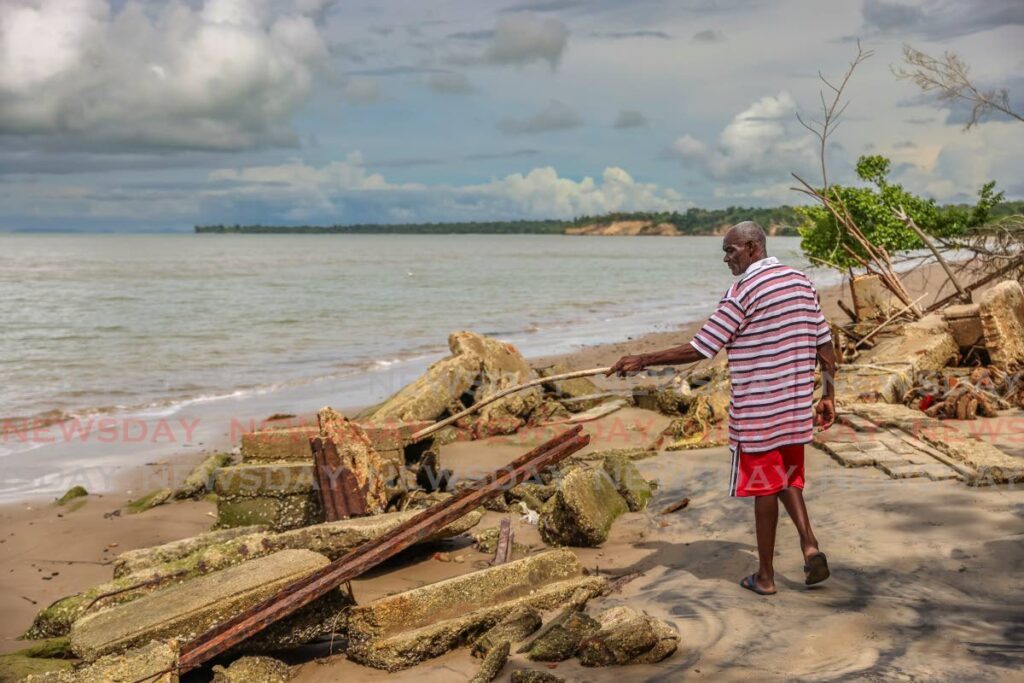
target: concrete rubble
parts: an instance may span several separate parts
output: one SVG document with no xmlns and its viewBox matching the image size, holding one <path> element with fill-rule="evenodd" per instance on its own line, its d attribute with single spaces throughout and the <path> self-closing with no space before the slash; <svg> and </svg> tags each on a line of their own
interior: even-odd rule
<svg viewBox="0 0 1024 683">
<path fill-rule="evenodd" d="M 217 470 L 230 464 L 233 459 L 230 454 L 216 453 L 209 456 L 199 463 L 186 478 L 181 485 L 174 489 L 173 495 L 174 499 L 187 499 L 201 496 L 213 490 L 213 477 Z"/>
<path fill-rule="evenodd" d="M 502 641 L 488 651 L 476 675 L 470 681 L 470 683 L 488 683 L 496 678 L 504 667 L 508 659 L 510 649 L 510 645 L 509 641 Z"/>
<path fill-rule="evenodd" d="M 586 636 L 576 652 L 580 663 L 590 667 L 635 664 L 651 664 L 661 661 L 675 652 L 680 641 L 679 633 L 669 624 L 625 606 L 607 609 L 596 617 L 597 631 Z"/>
<path fill-rule="evenodd" d="M 75 622 L 70 631 L 71 650 L 79 657 L 91 662 L 105 655 L 122 652 L 154 640 L 174 638 L 181 640 L 191 639 L 220 622 L 276 593 L 280 589 L 328 564 L 327 557 L 307 550 L 285 550 L 141 597 L 134 601 L 89 614 Z"/>
<path fill-rule="evenodd" d="M 255 527 L 217 531 L 149 549 L 124 553 L 115 562 L 115 579 L 61 600 L 40 611 L 26 637 L 39 638 L 67 635 L 72 624 L 83 616 L 94 602 L 96 609 L 126 603 L 170 585 L 180 583 L 283 550 L 311 550 L 333 560 L 368 541 L 381 536 L 417 515 L 419 510 L 405 511 L 319 524 L 278 533 Z M 464 534 L 479 522 L 483 514 L 479 509 L 464 516 L 422 542 L 428 543 Z M 139 586 L 133 590 L 124 590 L 133 586 Z"/>
<path fill-rule="evenodd" d="M 368 515 L 378 514 L 386 510 L 389 499 L 388 490 L 389 478 L 401 477 L 401 463 L 395 464 L 388 460 L 388 466 L 377 452 L 361 427 L 350 421 L 329 406 L 319 410 L 318 417 L 320 431 L 319 438 L 332 443 L 336 446 L 341 468 L 352 475 L 360 497 L 362 507 Z"/>
<path fill-rule="evenodd" d="M 615 485 L 618 492 L 625 501 L 630 511 L 635 512 L 645 510 L 653 494 L 651 483 L 644 479 L 637 468 L 629 458 L 619 457 L 608 457 L 604 459 L 603 470 L 611 479 Z"/>
<path fill-rule="evenodd" d="M 511 683 L 565 683 L 564 679 L 548 672 L 533 670 L 513 670 L 510 679 Z"/>
<path fill-rule="evenodd" d="M 980 315 L 980 305 L 975 303 L 949 306 L 942 310 L 941 314 L 949 326 L 952 335 L 962 354 L 968 353 L 973 347 L 985 345 L 985 337 Z"/>
<path fill-rule="evenodd" d="M 545 389 L 550 392 L 556 400 L 572 412 L 580 412 L 588 410 L 600 404 L 609 393 L 602 390 L 588 378 L 583 377 L 572 379 L 555 381 L 544 385 Z M 548 377 L 572 372 L 574 368 L 562 363 L 538 369 L 538 374 L 542 377 Z"/>
<path fill-rule="evenodd" d="M 548 544 L 587 547 L 599 546 L 606 541 L 613 522 L 628 510 L 626 501 L 620 496 L 612 479 L 602 470 L 581 466 L 570 468 L 559 484 L 558 489 L 541 510 L 538 526 L 542 539 Z"/>
<path fill-rule="evenodd" d="M 495 647 L 503 642 L 516 643 L 526 638 L 538 630 L 542 624 L 542 618 L 538 611 L 526 605 L 521 605 L 510 612 L 497 623 L 474 641 L 471 648 L 471 655 L 478 657 L 483 657 Z"/>
<path fill-rule="evenodd" d="M 166 640 L 154 640 L 128 652 L 103 656 L 96 661 L 74 669 L 29 676 L 24 683 L 137 683 L 142 680 L 148 683 L 178 683 L 179 678 L 174 671 L 178 656 L 178 643 L 172 639 Z"/>
<path fill-rule="evenodd" d="M 1005 371 L 1015 370 L 1024 365 L 1024 291 L 1018 281 L 1008 280 L 998 284 L 983 294 L 979 303 L 979 315 L 984 333 L 987 349 L 993 365 Z"/>
<path fill-rule="evenodd" d="M 575 555 L 569 550 L 552 550 L 543 553 L 382 598 L 368 604 L 354 607 L 348 613 L 349 658 L 362 664 L 389 671 L 396 671 L 440 655 L 454 648 L 471 642 L 517 608 L 524 606 L 537 610 L 549 610 L 570 601 L 581 603 L 606 591 L 607 583 L 604 578 L 583 575 L 582 567 Z"/>
<path fill-rule="evenodd" d="M 213 676 L 211 683 L 286 683 L 293 678 L 295 673 L 294 669 L 279 660 L 263 656 L 249 656 L 239 658 L 227 666 L 217 665 L 212 668 Z"/>
<path fill-rule="evenodd" d="M 520 649 L 530 660 L 542 662 L 558 662 L 567 660 L 573 656 L 583 639 L 599 630 L 600 625 L 579 607 L 571 606 L 562 611 L 546 625 L 538 635 Z"/>
</svg>

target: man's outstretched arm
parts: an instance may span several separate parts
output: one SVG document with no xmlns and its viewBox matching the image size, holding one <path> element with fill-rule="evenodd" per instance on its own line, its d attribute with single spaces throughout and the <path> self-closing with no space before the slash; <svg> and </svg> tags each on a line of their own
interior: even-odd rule
<svg viewBox="0 0 1024 683">
<path fill-rule="evenodd" d="M 835 402 L 835 382 L 837 370 L 837 362 L 833 342 L 830 338 L 828 341 L 817 346 L 817 362 L 821 369 L 822 387 L 822 396 L 815 408 L 815 423 L 823 430 L 827 430 L 834 422 L 836 417 Z"/>
<path fill-rule="evenodd" d="M 640 371 L 647 367 L 657 365 L 672 365 L 692 363 L 707 357 L 700 353 L 688 342 L 679 346 L 652 353 L 622 356 L 606 375 L 618 374 L 622 377 L 627 373 Z"/>
</svg>

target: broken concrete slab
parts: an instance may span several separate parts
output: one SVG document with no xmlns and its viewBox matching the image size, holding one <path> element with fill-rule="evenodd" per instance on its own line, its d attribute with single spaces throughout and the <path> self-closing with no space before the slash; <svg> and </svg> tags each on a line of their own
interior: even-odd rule
<svg viewBox="0 0 1024 683">
<path fill-rule="evenodd" d="M 581 466 L 569 470 L 560 483 L 558 490 L 544 506 L 538 522 L 538 529 L 543 540 L 549 544 L 588 547 L 598 546 L 606 540 L 612 523 L 628 510 L 626 502 L 619 494 L 612 480 L 604 471 Z"/>
<path fill-rule="evenodd" d="M 369 666 L 390 671 L 396 671 L 445 653 L 453 648 L 470 642 L 520 606 L 528 606 L 537 610 L 551 609 L 571 600 L 582 602 L 605 591 L 608 583 L 601 577 L 583 576 L 581 563 L 570 550 L 554 550 L 378 599 L 370 604 L 351 608 L 348 617 L 350 646 L 348 652 L 350 659 Z"/>
<path fill-rule="evenodd" d="M 618 492 L 626 502 L 630 511 L 636 512 L 646 508 L 653 494 L 651 484 L 642 476 L 637 468 L 630 459 L 621 457 L 609 457 L 604 459 L 603 468 L 614 483 Z"/>
<path fill-rule="evenodd" d="M 947 322 L 957 344 L 963 352 L 977 345 L 984 345 L 984 331 L 980 317 L 980 304 L 963 304 L 950 306 L 942 310 L 941 314 Z"/>
<path fill-rule="evenodd" d="M 892 466 L 883 464 L 880 468 L 893 479 L 924 478 L 935 481 L 961 478 L 959 474 L 947 465 L 937 462 L 921 464 L 917 463 Z"/>
<path fill-rule="evenodd" d="M 237 613 L 260 602 L 291 583 L 327 565 L 329 561 L 326 557 L 308 550 L 286 550 L 263 557 L 144 596 L 136 600 L 85 616 L 72 626 L 70 640 L 73 653 L 87 661 L 93 661 L 105 655 L 125 651 L 153 640 L 170 639 L 189 640 Z"/>
<path fill-rule="evenodd" d="M 251 526 L 217 530 L 178 540 L 157 546 L 126 551 L 117 556 L 114 561 L 114 579 L 119 578 L 151 568 L 157 565 L 164 564 L 182 559 L 202 549 L 254 533 L 265 531 L 265 527 Z"/>
<path fill-rule="evenodd" d="M 598 631 L 600 627 L 598 623 L 579 608 L 570 607 L 560 613 L 532 640 L 518 651 L 526 653 L 527 658 L 533 661 L 550 662 L 564 661 L 572 657 L 585 637 Z"/>
<path fill-rule="evenodd" d="M 933 314 L 903 326 L 900 333 L 881 338 L 873 348 L 862 351 L 855 364 L 843 368 L 836 379 L 836 398 L 839 405 L 870 401 L 877 401 L 899 404 L 919 374 L 937 372 L 959 357 L 959 349 L 946 321 L 939 314 Z"/>
<path fill-rule="evenodd" d="M 471 654 L 476 657 L 484 657 L 493 648 L 503 642 L 515 643 L 524 639 L 538 630 L 542 624 L 542 618 L 538 611 L 526 605 L 521 605 L 510 612 L 491 628 L 475 640 L 471 648 Z"/>
<path fill-rule="evenodd" d="M 194 468 L 179 487 L 174 490 L 173 497 L 178 500 L 201 496 L 208 492 L 213 490 L 213 481 L 215 472 L 220 468 L 229 465 L 232 461 L 232 455 L 224 453 L 216 453 L 207 457 Z"/>
<path fill-rule="evenodd" d="M 497 677 L 507 662 L 511 644 L 507 641 L 502 641 L 488 651 L 477 673 L 470 681 L 470 683 L 489 683 Z"/>
<path fill-rule="evenodd" d="M 679 633 L 669 624 L 625 606 L 609 608 L 597 616 L 599 630 L 583 639 L 578 650 L 578 657 L 582 665 L 590 667 L 633 664 L 649 664 L 661 661 L 675 652 L 680 641 Z"/>
<path fill-rule="evenodd" d="M 996 285 L 982 295 L 979 307 L 979 313 L 984 333 L 987 349 L 992 363 L 1001 369 L 1009 371 L 1024 365 L 1024 290 L 1016 280 L 1006 280 Z"/>
<path fill-rule="evenodd" d="M 319 439 L 326 444 L 332 444 L 337 451 L 339 472 L 326 473 L 332 479 L 340 473 L 351 475 L 355 489 L 351 494 L 359 496 L 358 508 L 366 514 L 373 515 L 385 511 L 388 503 L 388 482 L 401 474 L 390 461 L 386 464 L 376 451 L 362 428 L 328 406 L 318 412 L 320 430 Z"/>
<path fill-rule="evenodd" d="M 179 653 L 178 643 L 172 639 L 167 640 L 155 640 L 139 647 L 120 654 L 107 655 L 90 664 L 75 669 L 29 676 L 24 683 L 137 683 L 142 680 L 148 683 L 178 683 L 179 679 L 175 669 Z"/>
<path fill-rule="evenodd" d="M 296 670 L 279 660 L 263 656 L 248 656 L 237 659 L 228 666 L 217 665 L 212 668 L 213 677 L 211 683 L 286 683 L 294 677 Z"/>
<path fill-rule="evenodd" d="M 968 484 L 975 485 L 997 484 L 1024 481 L 1024 461 L 1007 454 L 991 444 L 978 439 L 948 421 L 940 421 L 903 405 L 863 403 L 848 406 L 848 410 L 883 426 L 899 429 L 935 449 L 937 455 L 947 458 L 945 463 L 957 469 L 957 465 L 966 466 L 958 470 Z"/>
<path fill-rule="evenodd" d="M 312 458 L 309 440 L 319 435 L 319 426 L 311 424 L 304 425 L 264 429 L 247 433 L 242 435 L 240 447 L 243 462 L 252 463 L 288 460 L 304 462 L 310 462 Z"/>
<path fill-rule="evenodd" d="M 853 276 L 851 283 L 851 294 L 856 315 L 861 321 L 869 321 L 880 322 L 902 308 L 902 304 L 899 300 L 883 283 L 880 277 L 874 274 Z"/>
<path fill-rule="evenodd" d="M 578 412 L 585 411 L 596 406 L 602 402 L 609 393 L 601 390 L 590 378 L 582 377 L 572 379 L 556 381 L 542 385 L 561 403 L 572 412 Z M 536 370 L 541 377 L 548 377 L 568 373 L 575 370 L 564 363 L 559 363 Z"/>
</svg>

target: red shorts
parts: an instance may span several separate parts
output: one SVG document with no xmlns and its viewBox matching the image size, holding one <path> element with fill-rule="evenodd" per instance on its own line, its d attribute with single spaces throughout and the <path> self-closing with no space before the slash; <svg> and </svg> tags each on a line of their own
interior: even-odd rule
<svg viewBox="0 0 1024 683">
<path fill-rule="evenodd" d="M 750 453 L 742 452 L 739 446 L 732 447 L 733 455 L 730 482 L 730 495 L 734 497 L 743 497 L 773 495 L 789 487 L 804 489 L 804 446 L 800 444 L 783 446 L 771 451 Z"/>
</svg>

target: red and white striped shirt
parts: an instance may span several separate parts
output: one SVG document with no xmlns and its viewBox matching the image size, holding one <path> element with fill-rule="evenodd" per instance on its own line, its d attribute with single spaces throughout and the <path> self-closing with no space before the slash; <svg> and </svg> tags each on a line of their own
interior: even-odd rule
<svg viewBox="0 0 1024 683">
<path fill-rule="evenodd" d="M 716 310 L 690 343 L 702 355 L 711 358 L 722 348 L 726 348 L 731 381 L 731 398 L 729 410 L 729 439 L 732 446 L 742 446 L 744 452 L 765 452 L 785 445 L 809 443 L 813 435 L 813 396 L 817 346 L 831 341 L 831 333 L 820 308 L 816 291 L 806 275 L 769 257 L 756 262 L 729 288 Z"/>
</svg>

